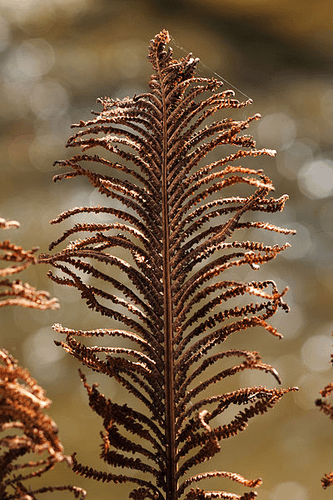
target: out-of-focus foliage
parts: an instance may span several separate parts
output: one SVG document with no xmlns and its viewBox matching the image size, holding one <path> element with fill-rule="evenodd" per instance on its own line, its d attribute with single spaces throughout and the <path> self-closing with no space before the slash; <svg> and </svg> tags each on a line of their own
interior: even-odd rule
<svg viewBox="0 0 333 500">
<path fill-rule="evenodd" d="M 51 401 L 46 398 L 44 391 L 30 375 L 28 371 L 18 366 L 17 361 L 4 349 L 0 349 L 0 429 L 1 433 L 0 446 L 1 450 L 0 463 L 0 495 L 3 500 L 36 500 L 42 493 L 58 491 L 69 491 L 82 500 L 85 496 L 85 491 L 74 486 L 49 486 L 45 483 L 44 474 L 61 462 L 67 462 L 70 466 L 72 462 L 71 457 L 63 455 L 63 448 L 58 436 L 58 430 L 54 421 L 43 411 L 50 406 Z M 43 479 L 42 486 L 36 486 L 36 478 L 40 478 L 41 475 Z"/>
<path fill-rule="evenodd" d="M 53 161 L 64 157 L 64 146 L 72 122 L 90 118 L 90 109 L 99 109 L 94 100 L 102 96 L 121 97 L 145 91 L 150 71 L 146 58 L 147 41 L 164 27 L 174 36 L 175 57 L 186 54 L 189 47 L 203 63 L 199 68 L 203 76 L 212 76 L 216 72 L 239 89 L 238 97 L 250 96 L 254 101 L 253 110 L 264 116 L 253 132 L 259 146 L 279 149 L 276 162 L 262 160 L 262 166 L 273 181 L 278 194 L 288 193 L 291 201 L 278 223 L 298 230 L 291 249 L 265 272 L 282 287 L 289 285 L 288 300 L 292 309 L 289 315 L 277 317 L 276 323 L 286 338 L 278 344 L 257 333 L 238 338 L 233 347 L 245 349 L 260 346 L 261 356 L 279 370 L 284 386 L 300 385 L 299 393 L 260 421 L 260 426 L 254 423 L 247 433 L 223 445 L 223 467 L 251 476 L 263 476 L 260 500 L 323 500 L 330 492 L 321 490 L 320 478 L 333 459 L 329 439 L 331 428 L 329 419 L 321 418 L 314 404 L 318 392 L 330 379 L 333 283 L 332 245 L 333 239 L 333 147 L 332 30 L 333 4 L 327 0 L 319 3 L 306 0 L 178 0 L 171 1 L 85 0 L 0 0 L 0 127 L 1 185 L 0 214 L 7 219 L 19 219 L 22 225 L 11 239 L 28 249 L 37 243 L 43 252 L 56 233 L 49 220 L 70 205 L 98 204 L 99 200 L 84 183 L 60 188 L 52 183 Z M 102 319 L 86 312 L 75 294 L 61 290 L 60 311 L 46 311 L 42 318 L 38 311 L 4 308 L 0 327 L 1 345 L 17 356 L 45 388 L 53 402 L 53 417 L 58 423 L 66 453 L 91 454 L 91 441 L 99 441 L 99 426 L 90 412 L 80 386 L 75 364 L 53 345 L 50 324 L 59 321 L 74 328 L 108 327 Z M 44 276 L 45 270 L 30 266 L 25 277 L 39 289 L 49 289 L 52 295 L 60 293 Z M 81 481 L 93 498 L 110 498 L 110 485 L 98 485 Z M 129 397 L 101 379 L 101 391 L 125 404 Z M 248 442 L 255 451 L 246 465 L 240 451 Z M 254 375 L 241 374 L 240 385 L 255 384 Z M 270 442 L 263 438 L 270 428 Z M 125 490 L 120 500 L 128 497 Z M 70 472 L 66 480 L 73 481 Z"/>
</svg>

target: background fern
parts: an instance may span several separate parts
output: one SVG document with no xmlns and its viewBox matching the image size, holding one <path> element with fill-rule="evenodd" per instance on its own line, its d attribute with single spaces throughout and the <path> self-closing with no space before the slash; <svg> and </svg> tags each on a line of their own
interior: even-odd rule
<svg viewBox="0 0 333 500">
<path fill-rule="evenodd" d="M 85 496 L 85 490 L 74 486 L 53 486 L 44 479 L 44 474 L 52 469 L 61 462 L 67 462 L 67 465 L 72 465 L 71 457 L 63 454 L 63 447 L 58 436 L 58 429 L 55 422 L 45 413 L 45 409 L 50 407 L 51 401 L 46 397 L 45 392 L 31 376 L 28 370 L 20 368 L 17 361 L 5 349 L 0 348 L 0 498 L 4 500 L 19 500 L 23 498 L 34 500 L 42 494 L 57 491 L 69 491 L 82 500 Z M 56 298 L 52 298 L 48 292 L 37 290 L 28 283 L 10 279 L 36 262 L 35 254 L 37 247 L 27 252 L 21 247 L 12 243 L 8 240 L 0 241 L 0 307 L 15 306 L 41 310 L 58 309 L 59 304 Z M 18 228 L 20 224 L 16 221 L 10 221 L 0 218 L 0 229 Z M 35 481 L 42 476 L 42 482 Z"/>
<path fill-rule="evenodd" d="M 328 416 L 333 421 L 333 414 L 332 395 L 333 383 L 331 382 L 325 386 L 324 389 L 320 390 L 320 395 L 321 393 L 322 398 L 316 400 L 316 404 L 324 414 Z M 323 488 L 325 489 L 328 487 L 333 485 L 333 471 L 324 475 L 321 480 Z M 331 361 L 333 364 L 333 357 L 331 354 Z"/>
</svg>

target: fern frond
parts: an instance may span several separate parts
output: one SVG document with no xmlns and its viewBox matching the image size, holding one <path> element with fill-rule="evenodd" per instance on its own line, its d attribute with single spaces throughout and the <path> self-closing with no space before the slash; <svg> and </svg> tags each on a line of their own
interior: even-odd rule
<svg viewBox="0 0 333 500">
<path fill-rule="evenodd" d="M 75 497 L 85 498 L 85 491 L 75 486 L 54 486 L 38 488 L 25 487 L 26 481 L 39 477 L 59 463 L 64 461 L 71 465 L 71 457 L 63 455 L 63 447 L 59 439 L 57 426 L 53 420 L 43 411 L 50 406 L 51 401 L 46 398 L 44 391 L 30 375 L 28 371 L 18 366 L 17 361 L 4 349 L 0 349 L 0 431 L 2 435 L 0 439 L 0 445 L 2 453 L 0 457 L 0 497 L 6 500 L 19 500 L 26 495 L 35 500 L 40 493 L 66 490 L 73 492 Z M 33 457 L 37 455 L 45 457 L 38 460 Z M 26 461 L 19 460 L 24 456 Z"/>
<path fill-rule="evenodd" d="M 325 386 L 325 388 L 319 391 L 322 397 L 315 401 L 316 406 L 318 406 L 320 410 L 332 420 L 333 420 L 333 405 L 332 400 L 333 382 L 331 382 Z M 333 485 L 333 471 L 328 474 L 325 474 L 321 480 L 322 486 L 325 490 L 328 487 Z M 333 365 L 333 355 L 331 355 L 331 361 Z"/>
<path fill-rule="evenodd" d="M 105 481 L 136 483 L 130 497 L 135 500 L 152 499 L 253 499 L 257 493 L 237 494 L 194 489 L 192 484 L 214 477 L 224 477 L 250 488 L 259 486 L 261 479 L 249 480 L 231 472 L 215 471 L 189 476 L 190 469 L 209 459 L 220 450 L 221 442 L 246 428 L 249 420 L 273 407 L 285 394 L 297 389 L 239 388 L 230 392 L 223 391 L 223 382 L 248 369 L 264 372 L 281 382 L 275 369 L 262 361 L 258 353 L 239 349 L 222 350 L 221 345 L 231 335 L 259 326 L 279 339 L 282 335 L 268 322 L 278 310 L 289 311 L 284 299 L 287 288 L 280 293 L 273 280 L 240 282 L 232 274 L 239 266 L 247 266 L 254 271 L 289 247 L 289 243 L 272 245 L 242 237 L 249 230 L 263 234 L 267 231 L 288 235 L 295 232 L 272 223 L 248 220 L 253 214 L 281 212 L 289 196 L 272 197 L 273 183 L 263 172 L 237 163 L 252 157 L 275 156 L 275 151 L 256 148 L 253 138 L 244 134 L 252 122 L 261 118 L 258 113 L 239 121 L 225 116 L 225 111 L 244 108 L 252 103 L 238 101 L 231 90 L 221 91 L 223 83 L 215 79 L 195 77 L 197 59 L 190 54 L 179 60 L 173 60 L 169 34 L 164 30 L 151 41 L 148 57 L 154 72 L 149 82 L 150 92 L 119 100 L 101 97 L 102 112 L 94 112 L 94 118 L 73 125 L 78 131 L 68 139 L 67 147 L 81 149 L 80 153 L 55 163 L 68 171 L 55 176 L 54 181 L 82 176 L 106 199 L 104 206 L 75 207 L 62 212 L 52 224 L 84 215 L 84 223 L 76 222 L 50 245 L 50 251 L 64 244 L 58 252 L 41 256 L 40 261 L 51 265 L 57 272 L 48 274 L 55 282 L 78 289 L 89 307 L 112 321 L 110 327 L 91 331 L 76 330 L 56 324 L 54 330 L 66 336 L 66 341 L 56 342 L 85 366 L 115 380 L 138 400 L 138 408 L 120 405 L 104 396 L 81 375 L 92 409 L 103 418 L 102 457 L 107 464 L 132 470 L 134 474 L 125 476 L 98 471 L 74 461 L 74 470 L 83 476 Z M 227 425 L 219 425 L 213 421 L 229 407 L 241 408 Z M 102 336 L 111 338 L 109 346 L 86 346 L 83 339 Z M 218 160 L 213 156 L 225 145 L 236 150 Z M 210 390 L 215 383 L 220 391 L 213 397 Z M 119 347 L 111 341 L 117 338 L 121 341 Z M 99 215 L 99 222 L 87 219 Z M 87 154 L 95 147 L 99 153 Z"/>
<path fill-rule="evenodd" d="M 64 455 L 63 448 L 58 436 L 58 430 L 55 422 L 43 411 L 50 406 L 51 402 L 46 396 L 44 391 L 30 375 L 28 370 L 21 368 L 16 360 L 4 349 L 0 349 L 0 458 L 0 498 L 4 500 L 20 500 L 24 498 L 35 500 L 43 493 L 58 491 L 71 491 L 75 497 L 83 499 L 86 494 L 84 489 L 74 486 L 53 486 L 37 488 L 33 488 L 30 480 L 41 476 L 60 462 L 72 463 L 71 457 Z M 38 247 L 26 252 L 20 247 L 6 240 L 0 243 L 0 260 L 10 265 L 0 269 L 0 277 L 4 277 L 0 282 L 0 307 L 14 305 L 37 309 L 57 309 L 59 305 L 57 298 L 51 298 L 49 293 L 45 291 L 38 291 L 27 283 L 23 283 L 18 280 L 12 281 L 7 277 L 22 271 L 30 265 L 38 262 L 34 255 Z M 10 221 L 0 218 L 0 229 L 7 229 L 20 227 L 18 221 Z M 44 458 L 37 459 L 38 454 Z M 28 480 L 30 485 L 25 486 Z"/>
</svg>

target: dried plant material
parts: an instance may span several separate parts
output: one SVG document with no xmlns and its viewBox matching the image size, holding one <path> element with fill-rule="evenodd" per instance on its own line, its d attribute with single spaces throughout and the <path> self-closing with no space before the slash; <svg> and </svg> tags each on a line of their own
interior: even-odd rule
<svg viewBox="0 0 333 500">
<path fill-rule="evenodd" d="M 16 305 L 24 307 L 39 309 L 57 309 L 59 305 L 57 298 L 51 298 L 49 293 L 45 291 L 38 291 L 27 283 L 23 283 L 19 280 L 11 281 L 8 277 L 25 270 L 29 266 L 36 263 L 35 252 L 39 249 L 36 247 L 29 251 L 25 251 L 21 247 L 11 243 L 10 241 L 0 241 L 0 261 L 4 262 L 8 266 L 0 268 L 0 307 L 12 305 Z M 0 228 L 5 229 L 15 228 L 19 227 L 18 221 L 10 221 L 0 218 Z"/>
<path fill-rule="evenodd" d="M 63 448 L 58 436 L 58 430 L 54 421 L 43 412 L 50 406 L 50 400 L 46 398 L 44 391 L 30 375 L 28 371 L 19 367 L 16 360 L 4 349 L 0 349 L 0 429 L 1 433 L 0 444 L 0 498 L 6 500 L 36 499 L 39 493 L 68 490 L 74 493 L 75 497 L 84 498 L 85 492 L 80 488 L 72 486 L 54 486 L 31 489 L 31 480 L 40 476 L 54 467 L 57 463 L 65 461 L 71 464 L 71 458 L 63 454 Z M 29 480 L 29 487 L 25 484 Z"/>
<path fill-rule="evenodd" d="M 31 489 L 31 480 L 35 479 L 54 467 L 57 463 L 65 461 L 71 466 L 72 458 L 64 455 L 62 445 L 58 437 L 58 430 L 54 421 L 43 412 L 50 406 L 51 401 L 46 398 L 44 391 L 30 375 L 28 371 L 19 367 L 16 360 L 4 349 L 0 349 L 0 498 L 4 500 L 36 500 L 41 493 L 57 491 L 71 491 L 76 498 L 85 498 L 85 490 L 75 486 L 50 486 Z M 36 263 L 35 253 L 37 248 L 27 251 L 9 241 L 1 241 L 0 246 L 0 260 L 10 265 L 0 269 L 0 307 L 14 305 L 31 308 L 42 309 L 55 309 L 59 307 L 57 299 L 51 298 L 49 293 L 44 291 L 38 291 L 27 283 L 23 283 L 18 280 L 11 281 L 7 277 L 22 271 L 30 265 Z M 17 221 L 10 221 L 0 218 L 0 228 L 7 229 L 20 226 Z"/>
<path fill-rule="evenodd" d="M 323 399 L 317 399 L 315 403 L 320 409 L 324 413 L 329 416 L 330 419 L 333 420 L 333 407 L 332 398 L 333 384 L 331 381 L 323 390 L 319 391 Z M 325 489 L 333 484 L 333 471 L 330 473 L 325 475 L 321 480 L 323 489 Z M 333 365 L 333 355 L 331 355 L 331 361 Z"/>
<path fill-rule="evenodd" d="M 3 229 L 8 229 L 13 227 L 17 228 L 20 226 L 19 222 L 15 221 L 8 221 L 0 217 L 0 228 Z"/>
<path fill-rule="evenodd" d="M 225 116 L 214 121 L 216 113 L 243 108 L 251 103 L 238 101 L 231 90 L 221 91 L 222 81 L 195 76 L 198 60 L 190 54 L 179 60 L 173 60 L 168 31 L 162 31 L 150 42 L 149 59 L 154 71 L 149 83 L 150 92 L 121 100 L 99 99 L 104 109 L 92 119 L 72 126 L 80 130 L 68 140 L 67 147 L 82 149 L 69 159 L 55 162 L 68 170 L 56 176 L 55 181 L 83 177 L 111 202 L 96 206 L 75 207 L 60 214 L 53 224 L 81 215 L 81 219 L 50 245 L 50 251 L 67 240 L 67 246 L 56 254 L 40 256 L 40 261 L 52 265 L 57 274 L 48 273 L 54 282 L 78 289 L 89 308 L 106 317 L 107 327 L 90 331 L 70 329 L 56 323 L 53 330 L 66 335 L 66 341 L 58 343 L 85 366 L 115 380 L 138 400 L 138 407 L 132 407 L 109 400 L 81 374 L 91 408 L 102 418 L 104 427 L 101 457 L 107 465 L 127 469 L 127 474 L 110 473 L 80 464 L 74 455 L 74 471 L 86 477 L 108 482 L 133 482 L 132 500 L 210 499 L 251 500 L 258 495 L 253 491 L 239 495 L 223 491 L 207 491 L 193 486 L 213 478 L 227 478 L 251 489 L 260 485 L 261 479 L 248 480 L 238 474 L 221 470 L 193 475 L 192 469 L 213 457 L 221 448 L 221 441 L 242 432 L 254 416 L 265 413 L 287 393 L 296 389 L 269 389 L 263 386 L 223 391 L 223 384 L 245 369 L 266 372 L 280 384 L 277 370 L 262 361 L 258 353 L 235 349 L 222 350 L 221 345 L 232 335 L 248 333 L 253 327 L 260 327 L 279 339 L 282 335 L 268 322 L 277 310 L 289 311 L 284 299 L 287 289 L 280 292 L 273 280 L 241 282 L 235 279 L 236 268 L 246 266 L 253 270 L 273 259 L 290 245 L 271 245 L 241 237 L 251 229 L 264 233 L 269 231 L 286 235 L 295 232 L 266 222 L 249 221 L 252 214 L 281 212 L 288 197 L 273 198 L 268 195 L 274 190 L 271 180 L 262 171 L 237 164 L 250 157 L 275 156 L 274 150 L 256 149 L 253 137 L 242 134 L 259 114 L 238 121 Z M 84 345 L 84 338 L 110 338 L 109 346 Z M 211 156 L 221 145 L 236 150 L 219 159 Z M 227 425 L 218 420 L 231 407 L 234 413 Z M 98 216 L 98 221 L 89 222 L 89 216 Z"/>
</svg>

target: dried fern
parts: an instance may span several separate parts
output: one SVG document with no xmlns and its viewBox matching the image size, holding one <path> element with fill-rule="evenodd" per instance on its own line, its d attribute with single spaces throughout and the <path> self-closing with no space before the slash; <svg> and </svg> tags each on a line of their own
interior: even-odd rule
<svg viewBox="0 0 333 500">
<path fill-rule="evenodd" d="M 34 489 L 25 485 L 26 481 L 40 476 L 60 462 L 66 461 L 71 465 L 71 458 L 63 454 L 63 448 L 58 436 L 58 430 L 54 421 L 43 412 L 52 403 L 47 399 L 43 390 L 30 375 L 28 371 L 19 367 L 16 360 L 4 349 L 0 349 L 0 430 L 2 434 L 8 433 L 0 438 L 0 498 L 6 500 L 36 499 L 38 494 L 50 491 L 61 491 L 68 490 L 73 492 L 75 496 L 83 498 L 85 494 L 83 489 L 73 486 L 53 486 Z M 33 457 L 37 455 L 46 455 L 45 458 L 37 459 Z M 26 457 L 26 461 L 20 461 L 21 457 Z"/>
<path fill-rule="evenodd" d="M 315 404 L 317 405 L 324 414 L 328 415 L 331 420 L 333 420 L 333 409 L 332 398 L 333 384 L 331 381 L 325 388 L 320 391 L 320 393 L 323 399 L 320 398 L 316 400 Z M 322 486 L 325 490 L 328 487 L 333 485 L 333 471 L 328 474 L 325 474 L 321 480 Z M 333 365 L 333 355 L 331 355 L 331 361 Z"/>
<path fill-rule="evenodd" d="M 260 118 L 257 114 L 242 120 L 227 118 L 213 120 L 216 113 L 246 107 L 250 102 L 238 102 L 231 90 L 221 91 L 222 81 L 195 76 L 198 60 L 190 54 L 179 60 L 173 60 L 167 31 L 163 31 L 150 42 L 149 59 L 154 71 L 149 83 L 150 92 L 121 100 L 99 99 L 104 109 L 92 119 L 72 126 L 80 130 L 68 140 L 67 147 L 82 149 L 69 159 L 55 162 L 68 171 L 55 176 L 55 181 L 83 177 L 111 202 L 98 206 L 75 207 L 64 212 L 51 222 L 56 224 L 76 216 L 85 216 L 84 222 L 77 222 L 50 245 L 50 251 L 67 240 L 67 246 L 55 254 L 41 256 L 41 261 L 52 265 L 57 273 L 48 273 L 55 282 L 78 289 L 89 308 L 103 315 L 112 326 L 91 331 L 77 330 L 54 324 L 55 331 L 66 335 L 66 342 L 57 342 L 84 365 L 115 380 L 141 403 L 135 409 L 108 399 L 80 373 L 93 410 L 103 418 L 104 431 L 101 457 L 108 465 L 128 469 L 124 475 L 94 469 L 79 463 L 74 455 L 74 471 L 86 477 L 104 481 L 134 483 L 130 498 L 163 500 L 217 498 L 235 500 L 253 499 L 258 495 L 253 491 L 239 495 L 222 491 L 205 491 L 195 484 L 214 477 L 228 478 L 250 488 L 258 487 L 262 480 L 247 480 L 239 474 L 219 471 L 191 475 L 192 468 L 214 456 L 220 449 L 220 441 L 233 436 L 246 428 L 250 418 L 264 413 L 292 389 L 244 388 L 212 395 L 212 385 L 248 369 L 265 371 L 281 383 L 275 368 L 262 362 L 258 353 L 235 349 L 221 350 L 221 344 L 231 335 L 260 326 L 275 337 L 282 337 L 268 321 L 278 309 L 289 310 L 274 281 L 236 281 L 232 275 L 222 281 L 221 275 L 240 266 L 249 266 L 255 270 L 287 248 L 289 244 L 275 245 L 233 237 L 250 229 L 288 234 L 294 232 L 269 223 L 245 220 L 246 214 L 281 212 L 288 197 L 272 198 L 273 182 L 261 171 L 237 164 L 248 157 L 275 156 L 274 150 L 256 149 L 253 138 L 243 134 L 251 122 Z M 79 339 L 109 337 L 111 345 L 91 347 Z M 215 420 L 231 406 L 237 412 L 228 424 L 220 425 Z M 236 150 L 221 159 L 210 158 L 210 153 L 225 145 Z M 89 221 L 89 214 L 103 216 L 105 222 Z M 111 341 L 119 339 L 121 347 Z"/>
<path fill-rule="evenodd" d="M 41 493 L 66 490 L 73 492 L 75 497 L 85 498 L 85 491 L 75 486 L 46 486 L 32 489 L 31 484 L 32 479 L 39 477 L 59 463 L 65 461 L 71 465 L 72 461 L 71 457 L 63 455 L 63 447 L 59 439 L 57 425 L 44 411 L 52 402 L 46 398 L 44 391 L 30 375 L 28 371 L 18 366 L 17 361 L 4 349 L 0 349 L 0 500 L 36 500 Z M 19 280 L 11 281 L 6 278 L 0 281 L 0 307 L 14 305 L 38 309 L 57 309 L 59 304 L 56 298 L 50 298 L 50 293 L 43 291 L 38 291 L 27 283 L 23 283 Z M 0 260 L 10 265 L 0 269 L 0 277 L 6 277 L 22 271 L 32 264 L 36 263 L 35 253 L 37 248 L 27 251 L 7 240 L 0 243 Z M 0 229 L 8 229 L 19 226 L 18 221 L 10 221 L 0 218 Z"/>
</svg>

